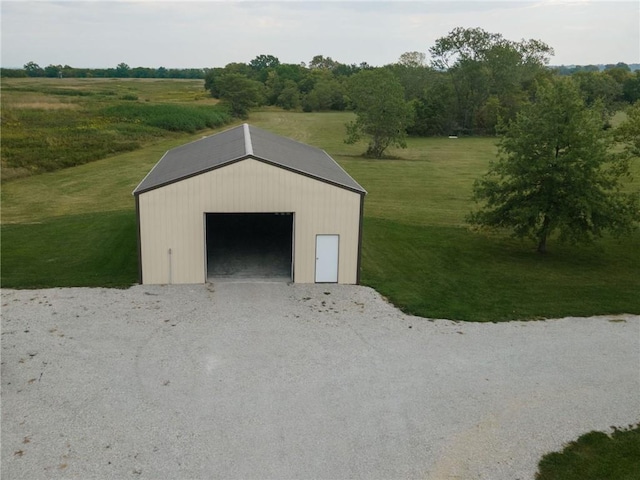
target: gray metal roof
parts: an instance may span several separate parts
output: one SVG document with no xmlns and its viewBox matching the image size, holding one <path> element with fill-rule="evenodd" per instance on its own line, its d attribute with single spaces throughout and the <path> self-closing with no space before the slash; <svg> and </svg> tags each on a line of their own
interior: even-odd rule
<svg viewBox="0 0 640 480">
<path fill-rule="evenodd" d="M 247 124 L 239 126 L 167 151 L 164 155 L 133 192 L 135 195 L 209 171 L 243 159 L 252 158 L 360 193 L 367 192 L 350 176 L 323 150 L 269 132 Z"/>
</svg>

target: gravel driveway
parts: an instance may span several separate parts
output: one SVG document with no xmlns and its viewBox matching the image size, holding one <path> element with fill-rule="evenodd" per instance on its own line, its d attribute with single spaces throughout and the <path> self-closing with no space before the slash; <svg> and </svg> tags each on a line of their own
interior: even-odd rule
<svg viewBox="0 0 640 480">
<path fill-rule="evenodd" d="M 533 479 L 541 455 L 588 431 L 626 425 L 640 421 L 640 316 L 623 316 L 489 324 L 463 323 L 406 316 L 385 302 L 374 290 L 355 286 L 290 285 L 274 283 L 220 283 L 213 286 L 137 286 L 126 290 L 77 288 L 2 292 L 2 478 L 278 479 L 409 478 L 436 479 Z"/>
</svg>

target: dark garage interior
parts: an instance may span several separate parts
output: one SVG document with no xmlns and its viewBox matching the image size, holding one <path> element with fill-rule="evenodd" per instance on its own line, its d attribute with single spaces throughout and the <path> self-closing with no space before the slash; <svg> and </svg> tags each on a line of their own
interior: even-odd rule
<svg viewBox="0 0 640 480">
<path fill-rule="evenodd" d="M 291 280 L 292 265 L 293 213 L 206 213 L 206 222 L 207 278 L 252 278 L 279 279 L 285 281 Z"/>
</svg>

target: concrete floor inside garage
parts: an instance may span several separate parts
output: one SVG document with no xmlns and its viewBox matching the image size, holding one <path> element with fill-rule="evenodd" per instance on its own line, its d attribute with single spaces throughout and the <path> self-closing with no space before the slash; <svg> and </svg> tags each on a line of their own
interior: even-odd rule
<svg viewBox="0 0 640 480">
<path fill-rule="evenodd" d="M 292 280 L 293 213 L 207 213 L 206 218 L 207 281 L 258 279 L 287 282 Z"/>
</svg>

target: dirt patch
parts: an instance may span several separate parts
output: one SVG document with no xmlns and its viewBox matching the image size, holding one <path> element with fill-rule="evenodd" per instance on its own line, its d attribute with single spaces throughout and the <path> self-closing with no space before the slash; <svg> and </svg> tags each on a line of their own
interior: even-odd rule
<svg viewBox="0 0 640 480">
<path fill-rule="evenodd" d="M 9 108 L 22 109 L 32 109 L 51 110 L 74 109 L 78 109 L 80 105 L 72 103 L 48 102 L 38 101 L 40 102 L 18 103 L 12 104 Z"/>
</svg>

